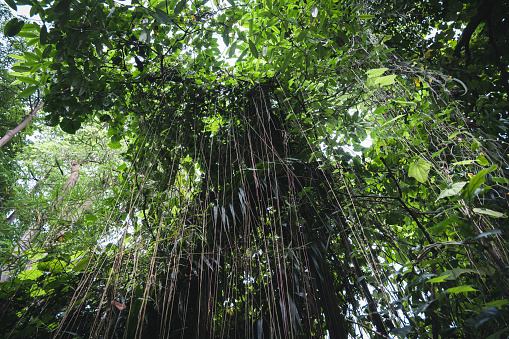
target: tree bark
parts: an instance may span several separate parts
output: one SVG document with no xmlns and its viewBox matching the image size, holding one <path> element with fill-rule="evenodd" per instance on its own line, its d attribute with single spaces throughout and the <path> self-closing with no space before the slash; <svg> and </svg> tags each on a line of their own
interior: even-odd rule
<svg viewBox="0 0 509 339">
<path fill-rule="evenodd" d="M 4 145 L 10 140 L 19 132 L 27 126 L 29 122 L 33 119 L 36 113 L 43 107 L 44 103 L 45 102 L 41 102 L 40 104 L 36 106 L 22 122 L 15 128 L 7 132 L 5 136 L 0 139 L 0 148 Z"/>
</svg>

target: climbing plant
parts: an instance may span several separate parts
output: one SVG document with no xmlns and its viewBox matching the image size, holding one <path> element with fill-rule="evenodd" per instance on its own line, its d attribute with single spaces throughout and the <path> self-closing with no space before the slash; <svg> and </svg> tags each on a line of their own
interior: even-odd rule
<svg viewBox="0 0 509 339">
<path fill-rule="evenodd" d="M 40 15 L 41 24 L 12 19 L 6 26 L 6 35 L 25 34 L 34 50 L 19 57 L 12 74 L 31 85 L 31 90 L 43 93 L 47 124 L 77 135 L 90 121 L 101 121 L 108 148 L 122 152 L 123 163 L 115 167 L 115 186 L 102 188 L 101 209 L 78 216 L 86 221 L 85 234 L 75 230 L 76 220 L 65 230 L 61 245 L 37 241 L 30 250 L 49 255 L 32 258 L 38 269 L 17 269 L 1 286 L 3 325 L 8 336 L 155 337 L 393 337 L 500 337 L 507 333 L 507 159 L 504 142 L 473 131 L 461 105 L 450 94 L 450 85 L 464 84 L 445 72 L 404 59 L 387 46 L 388 39 L 373 27 L 379 16 L 375 4 L 358 6 L 350 2 L 255 1 L 190 1 L 182 0 L 121 3 L 63 0 L 32 3 L 31 15 Z M 66 239 L 65 233 L 92 235 L 83 245 Z M 44 220 L 41 224 L 50 231 L 54 226 Z M 8 0 L 12 8 L 25 3 Z M 59 270 L 47 268 L 58 261 Z M 67 254 L 63 264 L 58 254 Z"/>
</svg>

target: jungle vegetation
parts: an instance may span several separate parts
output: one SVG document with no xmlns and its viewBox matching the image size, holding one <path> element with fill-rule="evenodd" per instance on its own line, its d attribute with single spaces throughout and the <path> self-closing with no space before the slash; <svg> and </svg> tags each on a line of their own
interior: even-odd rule
<svg viewBox="0 0 509 339">
<path fill-rule="evenodd" d="M 509 333 L 508 160 L 508 2 L 500 0 L 359 1 L 303 0 L 105 0 L 6 0 L 2 9 L 1 90 L 1 145 L 0 335 L 5 338 L 508 338 Z M 12 16 L 11 11 L 30 5 L 30 17 Z"/>
</svg>

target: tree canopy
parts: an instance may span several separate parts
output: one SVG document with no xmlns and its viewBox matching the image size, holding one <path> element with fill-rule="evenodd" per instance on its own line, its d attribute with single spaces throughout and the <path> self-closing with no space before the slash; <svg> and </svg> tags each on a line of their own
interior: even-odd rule
<svg viewBox="0 0 509 339">
<path fill-rule="evenodd" d="M 19 36 L 31 50 L 11 55 L 18 61 L 9 68 L 18 97 L 37 98 L 21 108 L 39 115 L 50 126 L 57 126 L 68 135 L 54 132 L 16 158 L 31 180 L 16 182 L 21 197 L 9 204 L 8 233 L 2 243 L 2 281 L 0 285 L 0 328 L 5 337 L 246 338 L 299 337 L 501 338 L 509 334 L 507 216 L 508 176 L 506 125 L 508 93 L 505 1 L 435 1 L 421 2 L 260 0 L 256 1 L 185 0 L 120 2 L 89 0 L 4 0 L 12 9 L 28 4 L 41 21 L 13 18 L 4 25 L 5 36 Z"/>
</svg>

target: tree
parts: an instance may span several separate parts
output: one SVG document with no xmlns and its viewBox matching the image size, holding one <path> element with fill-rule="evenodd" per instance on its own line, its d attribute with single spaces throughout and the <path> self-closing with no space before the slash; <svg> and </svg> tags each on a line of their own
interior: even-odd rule
<svg viewBox="0 0 509 339">
<path fill-rule="evenodd" d="M 115 198 L 103 201 L 125 224 L 124 232 L 103 250 L 87 250 L 77 263 L 35 279 L 25 276 L 1 296 L 24 302 L 5 311 L 17 335 L 76 333 L 81 336 L 170 337 L 354 337 L 364 333 L 373 337 L 472 337 L 501 336 L 507 329 L 507 251 L 505 214 L 507 186 L 505 157 L 498 157 L 502 142 L 480 137 L 467 128 L 460 106 L 450 98 L 446 74 L 420 67 L 391 54 L 381 37 L 370 31 L 371 7 L 356 8 L 349 2 L 304 3 L 300 1 L 232 2 L 134 2 L 130 5 L 66 0 L 32 7 L 45 24 L 28 27 L 39 37 L 33 55 L 18 63 L 44 93 L 48 123 L 72 134 L 95 116 L 108 125 L 109 147 L 116 149 L 127 143 Z M 220 55 L 220 40 L 227 48 L 228 56 L 237 58 L 234 66 L 229 66 Z M 43 289 L 51 298 L 30 294 L 32 286 Z M 35 308 L 26 307 L 28 298 L 41 303 Z M 55 300 L 55 295 L 66 296 L 70 302 Z M 42 66 L 36 70 L 27 69 L 33 63 Z"/>
</svg>

